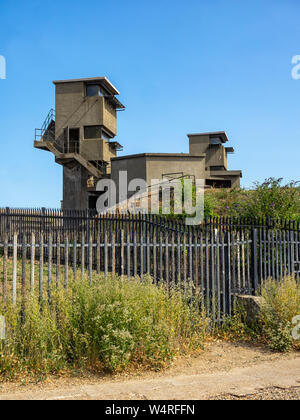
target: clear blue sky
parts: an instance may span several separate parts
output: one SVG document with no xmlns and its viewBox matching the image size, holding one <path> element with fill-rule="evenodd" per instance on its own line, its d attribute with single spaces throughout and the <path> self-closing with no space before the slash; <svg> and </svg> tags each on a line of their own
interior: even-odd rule
<svg viewBox="0 0 300 420">
<path fill-rule="evenodd" d="M 119 114 L 119 142 L 125 146 L 124 153 L 155 152 L 188 152 L 187 133 L 225 130 L 237 152 L 230 160 L 230 168 L 244 170 L 243 186 L 248 187 L 256 180 L 261 181 L 270 176 L 282 177 L 286 180 L 299 180 L 300 100 L 300 81 L 291 77 L 292 57 L 300 53 L 300 0 L 126 0 L 77 0 L 65 1 L 15 0 L 0 2 L 0 55 L 5 55 L 7 62 L 7 80 L 0 80 L 0 133 L 1 149 L 0 180 L 1 206 L 34 206 L 59 207 L 62 193 L 62 168 L 55 164 L 51 154 L 33 149 L 34 127 L 40 127 L 50 108 L 54 106 L 54 87 L 51 80 L 84 77 L 107 76 L 121 92 L 120 99 L 127 107 L 126 112 Z"/>
</svg>

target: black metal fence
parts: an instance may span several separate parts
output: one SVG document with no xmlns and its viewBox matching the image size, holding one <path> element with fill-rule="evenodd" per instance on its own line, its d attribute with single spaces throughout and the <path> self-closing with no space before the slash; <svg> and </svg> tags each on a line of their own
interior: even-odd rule
<svg viewBox="0 0 300 420">
<path fill-rule="evenodd" d="M 112 225 L 108 219 L 108 228 L 87 232 L 52 230 L 41 232 L 5 233 L 0 243 L 0 253 L 3 257 L 3 274 L 1 295 L 5 302 L 9 297 L 15 303 L 28 292 L 38 288 L 41 298 L 46 290 L 50 291 L 53 284 L 63 284 L 66 288 L 71 278 L 78 279 L 88 275 L 90 282 L 97 281 L 97 276 L 101 273 L 105 276 L 117 274 L 125 278 L 151 276 L 156 284 L 163 283 L 170 287 L 181 287 L 189 300 L 201 295 L 199 303 L 216 322 L 221 322 L 225 315 L 231 315 L 235 296 L 242 294 L 258 294 L 261 282 L 269 277 L 280 280 L 286 275 L 292 275 L 300 279 L 300 231 L 290 231 L 272 230 L 265 228 L 252 228 L 245 231 L 227 232 L 212 230 L 175 229 L 176 225 L 163 225 L 137 220 L 131 224 L 120 218 L 120 225 Z"/>
<path fill-rule="evenodd" d="M 110 231 L 114 231 L 120 229 L 129 230 L 133 229 L 142 230 L 147 230 L 147 226 L 156 228 L 163 232 L 170 231 L 168 232 L 177 231 L 197 234 L 217 231 L 227 233 L 240 232 L 250 232 L 254 229 L 270 231 L 295 232 L 300 232 L 300 222 L 283 220 L 272 220 L 268 218 L 252 219 L 248 219 L 244 218 L 234 219 L 223 217 L 207 217 L 199 226 L 186 226 L 185 221 L 179 218 L 173 219 L 168 217 L 152 215 L 114 214 L 98 215 L 96 211 L 92 210 L 82 211 L 78 210 L 38 209 L 13 209 L 8 208 L 0 208 L 0 239 L 6 231 L 12 234 L 16 232 L 29 233 L 33 232 L 37 233 L 58 232 L 62 233 L 83 232 L 96 238 L 97 232 Z"/>
<path fill-rule="evenodd" d="M 252 228 L 258 229 L 287 231 L 300 231 L 300 221 L 292 221 L 284 219 L 276 219 L 276 220 L 269 218 L 246 218 L 212 217 L 206 217 L 205 222 L 207 228 L 212 229 L 216 229 L 219 231 L 231 232 L 244 231 L 248 231 L 254 229 Z"/>
</svg>

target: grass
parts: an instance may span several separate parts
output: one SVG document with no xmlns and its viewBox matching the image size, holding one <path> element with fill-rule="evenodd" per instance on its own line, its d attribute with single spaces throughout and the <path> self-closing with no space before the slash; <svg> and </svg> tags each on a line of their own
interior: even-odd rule
<svg viewBox="0 0 300 420">
<path fill-rule="evenodd" d="M 256 323 L 249 325 L 243 321 L 246 319 L 245 314 L 242 308 L 236 306 L 233 317 L 227 319 L 223 326 L 218 332 L 221 338 L 232 341 L 250 341 L 264 345 L 276 352 L 288 352 L 292 350 L 300 350 L 300 339 L 295 339 L 293 332 L 300 334 L 300 323 L 298 320 L 298 325 L 293 323 L 294 318 L 300 316 L 300 283 L 294 277 L 288 276 L 281 281 L 276 281 L 271 278 L 262 284 L 261 289 L 262 302 L 260 315 Z"/>
<path fill-rule="evenodd" d="M 5 310 L 0 298 L 0 315 L 5 315 L 7 327 L 7 338 L 0 346 L 0 378 L 4 380 L 26 375 L 42 376 L 75 370 L 80 371 L 92 370 L 98 372 L 120 372 L 132 369 L 160 369 L 166 367 L 180 354 L 192 353 L 203 348 L 209 324 L 207 317 L 186 301 L 180 290 L 167 291 L 164 286 L 154 286 L 151 277 L 142 281 L 138 278 L 129 280 L 111 276 L 107 279 L 93 272 L 93 285 L 89 284 L 88 278 L 74 280 L 70 271 L 68 291 L 61 285 L 57 288 L 52 285 L 50 304 L 47 298 L 47 290 L 44 291 L 44 300 L 40 304 L 37 290 L 31 295 L 27 286 L 25 303 L 20 299 L 15 307 L 9 301 Z M 48 271 L 45 267 L 43 282 L 47 283 Z M 9 261 L 9 279 L 12 271 L 11 261 Z M 25 269 L 29 275 L 29 266 Z M 38 265 L 35 272 L 38 276 Z M 2 271 L 4 266 L 0 260 Z M 21 275 L 20 264 L 18 270 Z"/>
<path fill-rule="evenodd" d="M 42 378 L 50 374 L 57 374 L 92 371 L 102 373 L 113 373 L 133 370 L 158 370 L 169 366 L 175 358 L 181 355 L 193 354 L 203 348 L 205 342 L 211 332 L 211 321 L 196 308 L 196 302 L 188 302 L 180 290 L 168 290 L 162 285 L 156 287 L 150 277 L 143 280 L 136 278 L 131 279 L 93 274 L 93 282 L 90 286 L 87 272 L 82 280 L 79 272 L 75 281 L 71 268 L 69 272 L 69 286 L 67 291 L 62 284 L 55 288 L 55 268 L 52 273 L 54 277 L 51 289 L 51 302 L 49 302 L 47 289 L 48 271 L 46 265 L 43 272 L 45 285 L 42 302 L 39 301 L 37 286 L 34 293 L 30 293 L 28 282 L 25 292 L 25 303 L 21 300 L 20 277 L 18 283 L 18 303 L 14 307 L 11 303 L 11 281 L 8 285 L 9 300 L 5 310 L 0 296 L 0 315 L 5 315 L 7 326 L 7 339 L 0 343 L 0 380 L 15 379 L 19 377 L 30 376 Z M 218 332 L 218 337 L 230 341 L 250 341 L 265 345 L 277 352 L 286 352 L 292 350 L 300 350 L 300 340 L 292 339 L 293 317 L 300 315 L 300 284 L 293 277 L 286 277 L 281 283 L 270 279 L 262 285 L 261 294 L 264 302 L 258 324 L 249 326 L 244 323 L 245 315 L 241 309 L 236 307 L 233 316 L 227 319 Z M 11 279 L 12 265 L 9 259 L 8 264 L 8 278 Z M 3 273 L 3 262 L 0 256 L 0 279 Z M 18 260 L 18 275 L 21 276 L 21 264 Z M 39 265 L 35 266 L 36 279 L 38 279 Z M 26 264 L 26 274 L 28 279 L 30 266 Z M 64 269 L 60 268 L 62 283 L 64 278 Z"/>
<path fill-rule="evenodd" d="M 264 304 L 262 308 L 260 323 L 259 327 L 261 332 L 262 337 L 272 350 L 284 352 L 289 351 L 292 349 L 300 350 L 300 340 L 295 340 L 292 335 L 293 327 L 293 319 L 300 315 L 300 283 L 293 277 L 288 276 L 282 282 L 277 282 L 271 279 L 264 283 L 262 287 L 262 296 L 264 300 Z"/>
</svg>

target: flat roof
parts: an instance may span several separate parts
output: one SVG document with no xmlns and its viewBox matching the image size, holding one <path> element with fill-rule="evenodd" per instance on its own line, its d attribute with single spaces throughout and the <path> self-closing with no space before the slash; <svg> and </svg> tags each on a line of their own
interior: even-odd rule
<svg viewBox="0 0 300 420">
<path fill-rule="evenodd" d="M 213 177 L 218 177 L 218 176 L 222 177 L 239 176 L 242 178 L 243 176 L 243 172 L 240 170 L 210 170 L 210 178 Z"/>
<path fill-rule="evenodd" d="M 108 89 L 115 95 L 119 95 L 120 93 L 112 83 L 105 77 L 96 77 L 92 78 L 85 78 L 77 79 L 59 80 L 53 81 L 53 84 L 58 85 L 56 84 L 75 83 L 81 82 L 86 83 L 97 83 L 97 82 L 102 84 Z"/>
<path fill-rule="evenodd" d="M 223 143 L 225 143 L 229 141 L 229 140 L 225 131 L 220 131 L 216 132 L 210 132 L 204 133 L 188 134 L 189 139 L 191 137 L 208 136 L 212 137 L 211 138 L 215 137 L 219 137 L 221 138 Z"/>
<path fill-rule="evenodd" d="M 192 155 L 184 153 L 176 153 L 172 154 L 168 153 L 143 153 L 141 154 L 127 155 L 114 158 L 110 159 L 113 161 L 131 159 L 139 158 L 144 157 L 171 157 L 169 158 L 176 157 L 187 157 L 193 159 L 205 158 L 206 154 L 196 155 Z"/>
</svg>

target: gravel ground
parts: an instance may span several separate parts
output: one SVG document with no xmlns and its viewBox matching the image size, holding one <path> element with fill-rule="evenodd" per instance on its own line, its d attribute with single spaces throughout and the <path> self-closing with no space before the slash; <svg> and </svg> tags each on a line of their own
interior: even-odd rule
<svg viewBox="0 0 300 420">
<path fill-rule="evenodd" d="M 300 388 L 281 389 L 279 388 L 268 388 L 252 395 L 239 396 L 231 395 L 223 395 L 212 398 L 209 400 L 300 400 Z"/>
<path fill-rule="evenodd" d="M 243 343 L 230 343 L 222 341 L 212 341 L 206 345 L 205 350 L 197 355 L 177 359 L 169 369 L 158 372 L 150 372 L 136 371 L 114 376 L 95 374 L 89 374 L 82 376 L 49 377 L 43 382 L 23 378 L 14 383 L 0 382 L 0 400 L 58 400 L 91 400 L 95 399 L 106 400 L 202 400 L 300 400 L 300 356 L 299 352 L 287 354 L 275 354 L 264 348 Z"/>
</svg>

